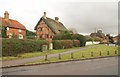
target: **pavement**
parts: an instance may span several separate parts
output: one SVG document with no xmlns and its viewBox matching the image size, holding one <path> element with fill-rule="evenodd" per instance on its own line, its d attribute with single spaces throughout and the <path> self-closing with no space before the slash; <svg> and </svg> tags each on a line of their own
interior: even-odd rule
<svg viewBox="0 0 120 77">
<path fill-rule="evenodd" d="M 2 67 L 7 67 L 14 66 L 23 65 L 29 62 L 33 62 L 39 60 L 41 60 L 45 58 L 45 56 L 39 56 L 37 57 L 27 58 L 15 60 L 2 61 Z M 91 46 L 87 48 L 80 48 L 72 50 L 67 51 L 65 52 L 60 53 L 62 54 L 66 54 L 74 52 L 76 52 L 90 48 L 93 48 L 97 46 Z M 58 53 L 54 54 L 52 54 L 48 55 L 48 58 L 55 57 L 56 57 L 60 54 Z M 1 66 L 0 65 L 0 67 L 1 67 Z"/>
<path fill-rule="evenodd" d="M 107 57 L 109 58 L 104 58 L 92 59 L 80 61 L 73 61 L 61 63 L 57 63 L 49 64 L 41 65 L 27 66 L 19 67 L 7 68 L 3 68 L 2 73 L 4 75 L 118 75 L 118 57 Z"/>
</svg>

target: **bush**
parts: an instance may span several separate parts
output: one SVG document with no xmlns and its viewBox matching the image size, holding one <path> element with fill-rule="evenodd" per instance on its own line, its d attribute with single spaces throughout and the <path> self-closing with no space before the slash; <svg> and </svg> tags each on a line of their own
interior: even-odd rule
<svg viewBox="0 0 120 77">
<path fill-rule="evenodd" d="M 87 40 L 85 36 L 78 34 L 71 34 L 67 33 L 69 34 L 59 34 L 54 36 L 53 40 L 79 40 L 80 41 L 79 46 L 82 46 L 80 47 L 85 46 L 86 42 L 86 40 Z"/>
<path fill-rule="evenodd" d="M 5 56 L 17 56 L 19 54 L 31 52 L 40 51 L 42 50 L 42 45 L 46 44 L 47 46 L 48 44 L 48 42 L 44 40 L 31 40 L 25 39 L 27 40 L 13 39 L 2 39 L 2 55 Z"/>
<path fill-rule="evenodd" d="M 35 39 L 35 36 L 26 36 L 27 39 Z"/>
<path fill-rule="evenodd" d="M 80 41 L 78 40 L 73 40 L 73 46 L 75 47 L 79 47 L 80 45 Z"/>
<path fill-rule="evenodd" d="M 65 49 L 75 47 L 79 47 L 80 43 L 79 40 L 53 40 L 53 49 Z"/>
<path fill-rule="evenodd" d="M 82 35 L 78 34 L 75 34 L 71 36 L 71 39 L 74 40 L 79 40 L 80 42 L 80 46 L 82 47 L 86 45 L 86 37 Z"/>
<path fill-rule="evenodd" d="M 27 30 L 26 31 L 26 36 L 35 36 L 36 35 L 35 32 L 34 32 Z"/>
<path fill-rule="evenodd" d="M 1 27 L 1 30 L 2 38 L 7 38 L 6 31 L 6 27 Z"/>
<path fill-rule="evenodd" d="M 97 37 L 92 37 L 86 36 L 88 42 L 89 41 L 101 41 L 101 38 Z"/>
</svg>

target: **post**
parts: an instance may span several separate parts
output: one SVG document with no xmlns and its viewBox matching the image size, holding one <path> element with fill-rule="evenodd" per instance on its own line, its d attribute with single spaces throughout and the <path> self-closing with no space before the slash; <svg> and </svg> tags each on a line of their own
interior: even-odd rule
<svg viewBox="0 0 120 77">
<path fill-rule="evenodd" d="M 107 55 L 110 55 L 109 51 L 107 51 Z"/>
<path fill-rule="evenodd" d="M 100 50 L 100 56 L 102 56 L 102 52 Z"/>
<path fill-rule="evenodd" d="M 75 58 L 74 57 L 72 52 L 71 55 L 71 59 Z"/>
<path fill-rule="evenodd" d="M 82 58 L 84 58 L 84 54 L 82 52 Z"/>
<path fill-rule="evenodd" d="M 59 54 L 59 60 L 61 60 L 61 54 Z"/>
<path fill-rule="evenodd" d="M 91 52 L 91 56 L 93 57 L 93 52 Z"/>
<path fill-rule="evenodd" d="M 117 54 L 117 50 L 115 50 L 115 54 Z"/>
<path fill-rule="evenodd" d="M 46 53 L 45 56 L 45 61 L 49 60 L 46 58 L 48 57 Z"/>
</svg>

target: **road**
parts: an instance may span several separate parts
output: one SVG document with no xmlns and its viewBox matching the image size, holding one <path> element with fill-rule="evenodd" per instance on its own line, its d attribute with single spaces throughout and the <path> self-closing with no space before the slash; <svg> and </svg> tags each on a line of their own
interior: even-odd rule
<svg viewBox="0 0 120 77">
<path fill-rule="evenodd" d="M 108 58 L 92 59 L 89 60 L 75 61 L 60 63 L 49 64 L 41 65 L 30 66 L 18 67 L 8 68 L 4 68 L 2 73 L 4 74 L 2 75 L 117 75 L 118 73 L 118 57 L 110 57 Z"/>
<path fill-rule="evenodd" d="M 44 56 L 39 56 L 37 57 L 27 58 L 15 60 L 3 61 L 2 62 L 2 67 L 10 66 L 23 65 L 29 62 L 34 62 L 35 61 L 44 59 Z M 72 52 L 76 52 L 90 48 L 93 48 L 97 46 L 91 46 L 87 48 L 80 48 L 72 50 L 67 51 L 65 52 L 61 52 L 61 54 L 67 54 Z M 56 57 L 60 54 L 58 53 L 54 54 L 52 54 L 48 55 L 48 58 L 55 57 Z"/>
</svg>

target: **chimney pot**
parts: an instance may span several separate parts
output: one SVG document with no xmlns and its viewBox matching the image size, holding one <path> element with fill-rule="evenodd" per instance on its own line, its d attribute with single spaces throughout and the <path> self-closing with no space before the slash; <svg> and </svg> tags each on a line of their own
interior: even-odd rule
<svg viewBox="0 0 120 77">
<path fill-rule="evenodd" d="M 5 11 L 4 16 L 5 19 L 9 19 L 9 15 L 8 11 Z"/>
<path fill-rule="evenodd" d="M 59 17 L 55 17 L 55 20 L 58 21 L 59 19 Z"/>
<path fill-rule="evenodd" d="M 44 12 L 44 16 L 43 16 L 46 20 L 46 12 Z"/>
</svg>

